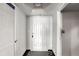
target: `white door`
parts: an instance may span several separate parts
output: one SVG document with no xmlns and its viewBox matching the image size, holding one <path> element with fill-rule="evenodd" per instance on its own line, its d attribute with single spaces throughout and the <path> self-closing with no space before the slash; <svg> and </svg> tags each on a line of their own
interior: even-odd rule
<svg viewBox="0 0 79 59">
<path fill-rule="evenodd" d="M 51 29 L 50 24 L 51 26 L 50 20 L 51 20 L 49 16 L 31 16 L 31 28 L 30 28 L 32 32 L 29 34 L 31 34 L 30 38 L 31 37 L 30 41 L 31 45 L 31 50 L 36 51 L 47 51 L 49 46 L 51 43 L 49 45 L 49 43 L 51 39 L 51 31 L 50 27 Z M 49 49 L 50 49 L 50 48 L 49 47 Z"/>
<path fill-rule="evenodd" d="M 14 10 L 6 4 L 2 3 L 0 3 L 0 56 L 13 56 L 14 54 Z"/>
<path fill-rule="evenodd" d="M 27 38 L 26 31 L 27 31 L 26 24 L 27 26 L 26 21 L 26 17 L 24 13 L 21 11 L 23 10 L 21 10 L 17 7 L 16 6 L 15 15 L 15 55 L 18 56 L 22 56 L 26 50 L 27 46 L 26 48 L 27 44 L 26 41 L 27 43 Z"/>
</svg>

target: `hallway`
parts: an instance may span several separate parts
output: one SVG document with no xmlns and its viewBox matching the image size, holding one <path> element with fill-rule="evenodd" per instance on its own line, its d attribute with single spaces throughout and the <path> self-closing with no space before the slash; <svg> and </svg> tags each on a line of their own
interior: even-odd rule
<svg viewBox="0 0 79 59">
<path fill-rule="evenodd" d="M 78 53 L 79 47 L 79 28 L 78 24 L 79 20 L 79 3 L 0 3 L 0 56 L 74 56 L 72 55 L 77 56 L 79 56 L 79 51 Z"/>
<path fill-rule="evenodd" d="M 19 19 L 18 19 L 18 18 L 17 16 L 21 14 L 17 14 L 21 12 L 23 14 L 22 12 L 24 12 L 26 17 L 26 23 L 27 27 L 26 25 L 26 30 L 24 30 L 26 33 L 26 39 L 27 45 L 26 43 L 27 46 L 26 47 L 27 49 L 26 50 L 30 49 L 32 53 L 31 56 L 33 54 L 37 55 L 35 54 L 39 55 L 40 54 L 44 55 L 46 53 L 47 56 L 49 54 L 47 52 L 49 49 L 53 50 L 52 49 L 52 42 L 53 36 L 51 35 L 53 35 L 52 31 L 53 33 L 52 28 L 53 30 L 52 23 L 53 25 L 53 20 L 52 15 L 47 14 L 47 12 L 45 10 L 46 7 L 50 5 L 51 4 L 44 4 L 38 3 L 40 4 L 35 4 L 33 3 L 29 4 L 25 3 L 27 4 L 17 4 L 15 5 L 19 8 L 16 8 L 16 20 L 17 18 L 18 20 L 18 21 L 15 22 L 18 22 L 15 24 L 19 24 L 18 23 L 19 21 L 20 20 L 21 20 L 21 24 L 22 24 L 23 19 L 22 21 L 20 18 Z M 28 7 L 26 9 L 24 6 L 24 5 Z M 16 27 L 18 28 L 19 26 L 23 26 L 21 25 L 19 25 Z M 18 48 L 18 45 L 21 41 L 19 41 L 19 42 L 17 45 Z M 17 51 L 18 54 L 20 51 Z M 21 16 L 20 16 L 21 18 L 23 17 Z M 19 35 L 18 32 L 17 34 Z M 18 50 L 20 49 L 15 49 Z M 35 51 L 37 52 L 32 52 Z M 46 51 L 45 53 L 44 51 Z M 41 6 L 38 6 L 39 5 Z M 26 11 L 27 10 L 29 11 Z"/>
<path fill-rule="evenodd" d="M 46 55 L 51 54 L 58 55 L 58 54 L 60 55 L 62 54 L 57 51 L 57 48 L 57 47 L 61 47 L 59 45 L 61 44 L 57 43 L 58 38 L 57 35 L 58 35 L 57 32 L 58 31 L 57 28 L 58 24 L 57 26 L 57 20 L 59 20 L 55 17 L 57 17 L 57 10 L 59 9 L 58 6 L 62 6 L 65 4 L 61 3 L 8 3 L 10 4 L 3 3 L 1 4 L 0 2 L 0 17 L 3 17 L 0 20 L 0 25 L 1 23 L 0 28 L 1 28 L 0 31 L 1 32 L 0 37 L 1 35 L 0 40 L 1 38 L 0 45 L 0 55 L 13 56 L 22 56 L 26 51 L 30 49 L 32 53 L 31 55 L 41 55 L 39 54 L 44 55 L 44 54 Z M 47 50 L 51 50 L 52 51 L 49 53 L 48 53 L 49 51 Z M 58 49 L 60 52 L 61 50 L 62 49 Z M 37 52 L 32 52 L 35 51 Z M 45 51 L 47 52 L 44 52 Z M 53 53 L 52 52 L 53 51 Z"/>
</svg>

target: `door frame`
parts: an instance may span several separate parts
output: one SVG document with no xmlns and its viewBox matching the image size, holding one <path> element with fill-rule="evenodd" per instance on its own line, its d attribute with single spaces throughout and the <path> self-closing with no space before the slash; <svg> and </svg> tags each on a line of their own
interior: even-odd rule
<svg viewBox="0 0 79 59">
<path fill-rule="evenodd" d="M 61 36 L 62 24 L 62 15 L 61 11 L 70 3 L 63 3 L 61 7 L 60 5 L 60 7 L 57 11 L 57 56 L 62 56 L 62 41 Z"/>
</svg>

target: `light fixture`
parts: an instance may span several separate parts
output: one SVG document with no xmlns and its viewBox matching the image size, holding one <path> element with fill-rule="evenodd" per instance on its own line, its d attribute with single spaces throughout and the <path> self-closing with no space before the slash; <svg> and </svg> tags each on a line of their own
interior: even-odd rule
<svg viewBox="0 0 79 59">
<path fill-rule="evenodd" d="M 41 3 L 34 3 L 35 8 L 36 7 L 40 7 L 41 5 Z"/>
</svg>

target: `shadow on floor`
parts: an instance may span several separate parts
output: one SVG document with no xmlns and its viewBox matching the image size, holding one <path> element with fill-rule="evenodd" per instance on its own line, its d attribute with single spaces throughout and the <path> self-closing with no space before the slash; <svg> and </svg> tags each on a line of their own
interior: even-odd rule
<svg viewBox="0 0 79 59">
<path fill-rule="evenodd" d="M 55 56 L 54 52 L 53 51 L 49 49 L 48 51 L 31 51 L 29 48 L 28 51 L 27 49 L 23 55 L 24 56 Z"/>
</svg>

